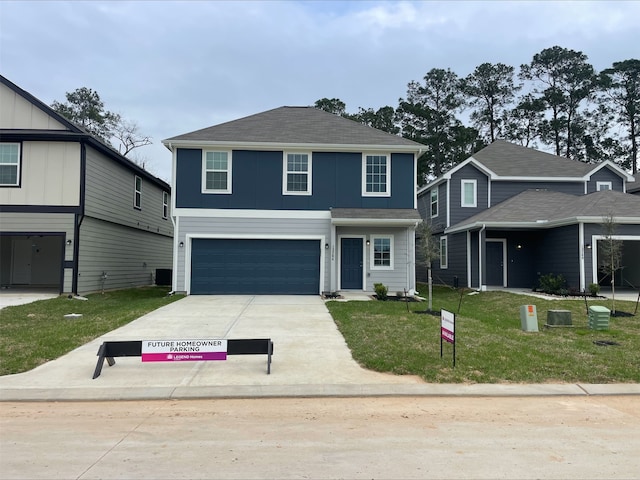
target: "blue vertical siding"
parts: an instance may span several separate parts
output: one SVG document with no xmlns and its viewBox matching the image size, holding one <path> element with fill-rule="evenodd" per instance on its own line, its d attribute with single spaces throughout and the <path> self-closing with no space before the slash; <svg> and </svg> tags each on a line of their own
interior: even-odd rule
<svg viewBox="0 0 640 480">
<path fill-rule="evenodd" d="M 527 190 L 539 189 L 544 190 L 555 191 L 567 194 L 580 195 L 584 194 L 584 182 L 567 182 L 519 181 L 492 181 L 491 186 L 491 206 L 495 206 L 499 203 Z"/>
<path fill-rule="evenodd" d="M 597 191 L 597 182 L 611 182 L 612 188 L 613 190 L 623 192 L 623 179 L 617 174 L 613 171 L 607 167 L 603 167 L 597 172 L 591 176 L 587 184 L 587 193 L 592 193 Z"/>
<path fill-rule="evenodd" d="M 488 207 L 488 177 L 474 166 L 470 164 L 462 168 L 453 174 L 450 180 L 450 225 L 454 225 L 462 221 L 487 209 Z M 473 180 L 477 180 L 477 205 L 475 208 L 467 207 L 461 207 L 461 180 Z"/>
<path fill-rule="evenodd" d="M 391 197 L 362 197 L 362 154 L 357 152 L 312 152 L 312 195 L 283 195 L 283 151 L 258 151 L 236 150 L 232 151 L 232 194 L 201 194 L 202 172 L 202 151 L 198 149 L 178 149 L 176 157 L 176 207 L 182 208 L 298 210 L 328 210 L 332 208 L 414 208 L 413 154 L 391 154 Z"/>
</svg>

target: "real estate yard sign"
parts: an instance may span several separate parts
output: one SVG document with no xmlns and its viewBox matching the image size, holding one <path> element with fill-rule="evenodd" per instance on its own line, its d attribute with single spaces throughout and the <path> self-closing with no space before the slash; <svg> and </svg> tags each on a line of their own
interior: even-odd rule
<svg viewBox="0 0 640 480">
<path fill-rule="evenodd" d="M 227 339 L 195 339 L 193 340 L 165 340 L 143 341 L 141 349 L 142 362 L 148 362 L 169 361 L 173 362 L 178 361 L 196 361 L 219 360 L 226 360 L 227 354 Z"/>
<path fill-rule="evenodd" d="M 455 353 L 455 314 L 447 311 L 443 309 L 441 312 L 441 337 L 440 335 L 441 359 L 443 355 L 443 340 L 453 345 L 453 365 L 455 368 L 455 360 L 456 362 Z"/>
</svg>

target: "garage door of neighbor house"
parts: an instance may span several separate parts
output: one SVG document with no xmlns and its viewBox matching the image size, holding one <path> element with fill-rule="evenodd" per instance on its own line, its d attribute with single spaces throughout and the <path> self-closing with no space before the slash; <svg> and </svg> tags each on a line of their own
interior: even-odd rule
<svg viewBox="0 0 640 480">
<path fill-rule="evenodd" d="M 210 239 L 193 239 L 191 259 L 191 294 L 320 294 L 320 240 Z"/>
</svg>

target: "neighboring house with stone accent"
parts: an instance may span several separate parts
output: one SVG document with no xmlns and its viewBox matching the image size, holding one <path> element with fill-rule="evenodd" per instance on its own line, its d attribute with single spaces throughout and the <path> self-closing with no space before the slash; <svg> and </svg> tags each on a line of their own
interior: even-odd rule
<svg viewBox="0 0 640 480">
<path fill-rule="evenodd" d="M 627 187 L 635 179 L 613 163 L 587 164 L 498 140 L 473 155 L 418 191 L 418 204 L 421 215 L 430 226 L 440 245 L 440 258 L 433 263 L 434 282 L 483 290 L 489 287 L 533 288 L 542 274 L 563 274 L 570 288 L 584 291 L 590 283 L 611 284 L 599 271 L 599 247 L 603 238 L 603 219 L 612 214 L 617 227 L 616 238 L 623 241 L 623 266 L 616 281 L 618 286 L 640 288 L 640 196 L 627 193 Z M 426 279 L 425 267 L 418 262 L 418 280 Z"/>
<path fill-rule="evenodd" d="M 154 284 L 157 269 L 162 269 L 166 274 L 171 268 L 173 226 L 170 215 L 171 191 L 168 184 L 152 175 L 101 141 L 66 119 L 29 93 L 0 75 L 0 281 L 3 288 L 44 288 L 61 293 L 81 294 L 96 291 Z"/>
<path fill-rule="evenodd" d="M 348 290 L 373 292 L 375 283 L 384 283 L 391 292 L 415 289 L 415 230 L 421 219 L 417 210 L 416 187 L 417 158 L 423 146 L 414 142 L 311 107 L 282 107 L 164 140 L 164 144 L 173 154 L 173 213 L 175 220 L 173 283 L 175 290 L 192 294 L 316 294 Z"/>
</svg>

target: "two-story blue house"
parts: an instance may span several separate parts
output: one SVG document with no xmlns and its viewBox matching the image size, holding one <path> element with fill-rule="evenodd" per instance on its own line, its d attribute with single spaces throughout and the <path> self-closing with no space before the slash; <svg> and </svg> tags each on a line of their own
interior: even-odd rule
<svg viewBox="0 0 640 480">
<path fill-rule="evenodd" d="M 583 291 L 591 283 L 610 284 L 610 279 L 604 279 L 598 268 L 603 259 L 598 244 L 604 239 L 603 220 L 611 214 L 616 225 L 615 238 L 623 241 L 622 269 L 615 283 L 620 286 L 640 288 L 640 197 L 627 193 L 627 185 L 635 179 L 612 163 L 586 164 L 499 140 L 491 144 L 419 190 L 418 204 L 421 214 L 440 243 L 440 257 L 433 265 L 434 282 L 482 289 L 489 287 L 506 287 L 531 288 L 537 285 L 539 276 L 551 273 L 564 275 L 569 287 Z M 426 268 L 418 261 L 418 278 L 424 281 Z"/>
<path fill-rule="evenodd" d="M 415 289 L 415 228 L 422 221 L 417 209 L 416 168 L 422 145 L 311 107 L 282 107 L 167 139 L 162 142 L 173 153 L 173 217 L 175 225 L 173 282 L 174 290 L 194 294 L 318 294 L 343 290 L 373 291 L 375 283 L 384 283 L 391 292 Z"/>
</svg>

